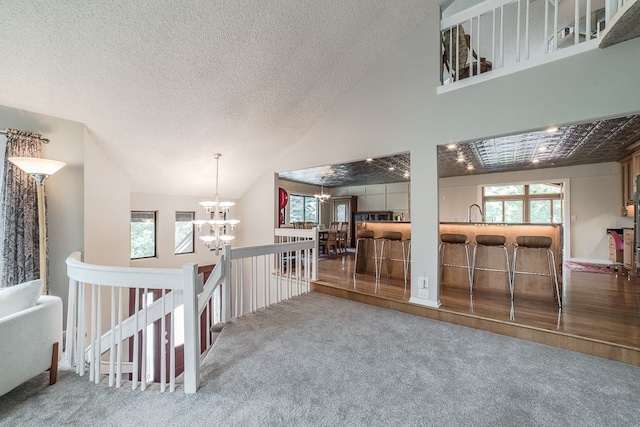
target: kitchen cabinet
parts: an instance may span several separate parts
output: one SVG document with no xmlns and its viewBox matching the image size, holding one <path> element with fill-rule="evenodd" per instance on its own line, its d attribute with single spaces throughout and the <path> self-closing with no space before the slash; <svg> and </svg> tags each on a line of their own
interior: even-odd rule
<svg viewBox="0 0 640 427">
<path fill-rule="evenodd" d="M 390 221 L 394 219 L 392 217 L 394 212 L 390 211 L 361 211 L 359 212 L 354 212 L 353 217 L 353 221 L 354 225 L 357 221 Z"/>
<path fill-rule="evenodd" d="M 623 240 L 624 244 L 623 255 L 623 264 L 626 269 L 630 271 L 635 271 L 634 241 L 634 232 L 633 228 L 623 228 Z"/>
<path fill-rule="evenodd" d="M 623 250 L 617 250 L 616 242 L 613 236 L 610 233 L 608 236 L 609 259 L 613 264 L 619 264 L 623 263 Z M 619 237 L 622 238 L 622 236 Z"/>
</svg>

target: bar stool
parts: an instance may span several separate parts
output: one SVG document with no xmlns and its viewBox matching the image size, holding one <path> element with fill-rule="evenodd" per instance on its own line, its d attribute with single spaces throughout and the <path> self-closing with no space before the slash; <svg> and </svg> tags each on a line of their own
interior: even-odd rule
<svg viewBox="0 0 640 427">
<path fill-rule="evenodd" d="M 472 264 L 472 268 L 471 293 L 473 293 L 473 286 L 475 283 L 475 271 L 478 270 L 486 271 L 505 272 L 507 273 L 507 283 L 511 292 L 511 277 L 508 253 L 506 245 L 506 237 L 501 235 L 476 235 L 475 240 L 476 244 L 473 251 Z M 479 247 L 484 247 L 488 248 L 490 247 L 503 248 L 505 256 L 505 269 L 490 268 L 482 267 L 477 267 L 477 252 Z"/>
<path fill-rule="evenodd" d="M 470 288 L 470 294 L 472 291 L 472 266 L 470 262 L 469 249 L 469 242 L 466 235 L 462 234 L 444 233 L 440 235 L 441 242 L 439 246 L 440 262 L 440 277 L 442 277 L 442 270 L 444 266 L 466 268 L 468 272 L 468 277 Z M 463 245 L 465 250 L 467 265 L 449 264 L 444 262 L 445 248 L 450 245 Z"/>
<path fill-rule="evenodd" d="M 386 261 L 387 269 L 387 278 L 390 275 L 391 269 L 389 261 L 402 261 L 403 265 L 404 282 L 405 286 L 405 293 L 407 284 L 408 268 L 410 260 L 410 255 L 411 241 L 408 239 L 404 240 L 402 232 L 396 231 L 384 231 L 382 234 L 382 240 L 380 257 L 379 261 L 380 265 L 378 269 L 378 273 L 381 274 L 383 260 Z M 402 252 L 402 259 L 395 259 L 391 258 L 391 251 L 393 242 L 397 242 L 400 244 Z M 389 254 L 385 257 L 385 243 L 390 242 L 387 246 Z M 405 250 L 405 243 L 408 242 L 408 250 Z"/>
<path fill-rule="evenodd" d="M 377 257 L 377 247 L 376 240 L 374 237 L 374 230 L 358 230 L 356 234 L 356 246 L 355 251 L 354 270 L 353 275 L 355 279 L 357 269 L 357 265 L 359 256 L 359 246 L 362 241 L 365 245 L 365 249 L 368 253 L 368 242 L 372 242 L 374 253 L 373 257 L 375 269 L 375 276 L 377 281 L 379 279 L 379 275 Z M 365 258 L 371 258 L 366 252 Z M 366 273 L 366 265 L 365 267 L 365 275 Z"/>
<path fill-rule="evenodd" d="M 550 237 L 542 236 L 517 236 L 514 248 L 513 263 L 510 290 L 511 292 L 511 298 L 513 301 L 514 295 L 515 274 L 521 274 L 549 276 L 553 294 L 555 283 L 555 295 L 557 298 L 559 307 L 562 307 L 561 299 L 557 277 L 555 259 L 552 249 L 551 251 L 552 240 Z M 517 254 L 519 250 L 528 250 L 545 251 L 547 256 L 547 272 L 516 271 L 516 267 Z"/>
</svg>

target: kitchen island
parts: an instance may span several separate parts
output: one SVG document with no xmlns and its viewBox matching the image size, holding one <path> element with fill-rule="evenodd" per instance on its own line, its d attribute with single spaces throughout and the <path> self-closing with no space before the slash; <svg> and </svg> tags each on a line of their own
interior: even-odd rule
<svg viewBox="0 0 640 427">
<path fill-rule="evenodd" d="M 550 248 L 554 255 L 560 291 L 562 294 L 562 224 L 509 224 L 503 223 L 441 222 L 439 227 L 440 235 L 444 233 L 461 234 L 466 235 L 471 257 L 476 235 L 496 235 L 505 237 L 510 266 L 512 266 L 514 245 L 518 236 L 546 236 L 553 240 Z M 517 274 L 515 281 L 514 299 L 519 295 L 535 295 L 552 297 L 552 287 L 548 276 Z M 509 292 L 509 283 L 506 272 L 495 271 L 477 270 L 474 275 L 474 290 L 488 289 L 504 291 L 508 296 Z M 518 271 L 546 272 L 548 263 L 545 250 L 518 250 Z M 504 250 L 500 247 L 483 247 L 478 250 L 476 265 L 490 269 L 505 270 L 505 257 Z M 446 286 L 469 287 L 467 270 L 463 268 L 446 266 L 442 268 L 441 285 Z M 450 245 L 445 256 L 445 263 L 449 264 L 466 265 L 466 257 L 463 245 Z"/>
<path fill-rule="evenodd" d="M 379 263 L 382 239 L 384 231 L 393 231 L 402 233 L 402 237 L 405 247 L 405 256 L 409 258 L 408 249 L 408 245 L 411 239 L 411 222 L 403 221 L 356 221 L 356 237 L 359 230 L 369 230 L 373 231 L 376 242 L 376 254 L 374 258 L 374 248 L 373 241 L 369 240 L 361 242 L 358 248 L 358 261 L 355 267 L 356 273 L 369 274 L 375 274 L 376 269 L 374 261 Z M 384 271 L 381 275 L 381 278 L 386 278 L 388 272 L 390 278 L 403 280 L 404 274 L 402 260 L 402 250 L 399 243 L 395 242 L 391 243 L 387 243 L 389 249 L 385 248 L 385 256 L 394 260 L 383 264 Z M 410 278 L 410 265 L 409 263 L 408 276 L 408 281 Z"/>
</svg>

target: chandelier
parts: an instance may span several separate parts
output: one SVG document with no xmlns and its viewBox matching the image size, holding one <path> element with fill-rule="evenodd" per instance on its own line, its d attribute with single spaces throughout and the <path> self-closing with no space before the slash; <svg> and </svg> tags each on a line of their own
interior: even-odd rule
<svg viewBox="0 0 640 427">
<path fill-rule="evenodd" d="M 228 201 L 220 201 L 218 192 L 219 160 L 222 155 L 218 152 L 213 156 L 216 160 L 216 177 L 215 196 L 213 201 L 203 201 L 198 203 L 205 208 L 205 213 L 209 216 L 209 220 L 196 220 L 192 221 L 199 232 L 205 224 L 209 224 L 209 234 L 204 235 L 199 237 L 210 250 L 215 250 L 217 256 L 224 245 L 229 244 L 235 237 L 228 232 L 235 230 L 235 226 L 241 221 L 227 218 L 230 209 L 236 203 Z"/>
<path fill-rule="evenodd" d="M 323 189 L 323 185 L 321 185 L 321 191 L 319 194 L 315 194 L 314 197 L 318 199 L 321 203 L 327 201 L 331 196 L 330 194 L 326 193 L 324 193 Z"/>
</svg>

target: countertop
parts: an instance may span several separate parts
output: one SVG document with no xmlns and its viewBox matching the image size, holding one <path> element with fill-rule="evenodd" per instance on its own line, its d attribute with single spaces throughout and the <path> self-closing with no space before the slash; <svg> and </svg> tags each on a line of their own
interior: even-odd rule
<svg viewBox="0 0 640 427">
<path fill-rule="evenodd" d="M 497 226 L 562 226 L 562 224 L 548 223 L 503 223 L 489 222 L 491 223 L 483 222 L 440 222 L 440 224 L 446 224 L 467 225 L 490 226 L 490 225 Z"/>
</svg>

